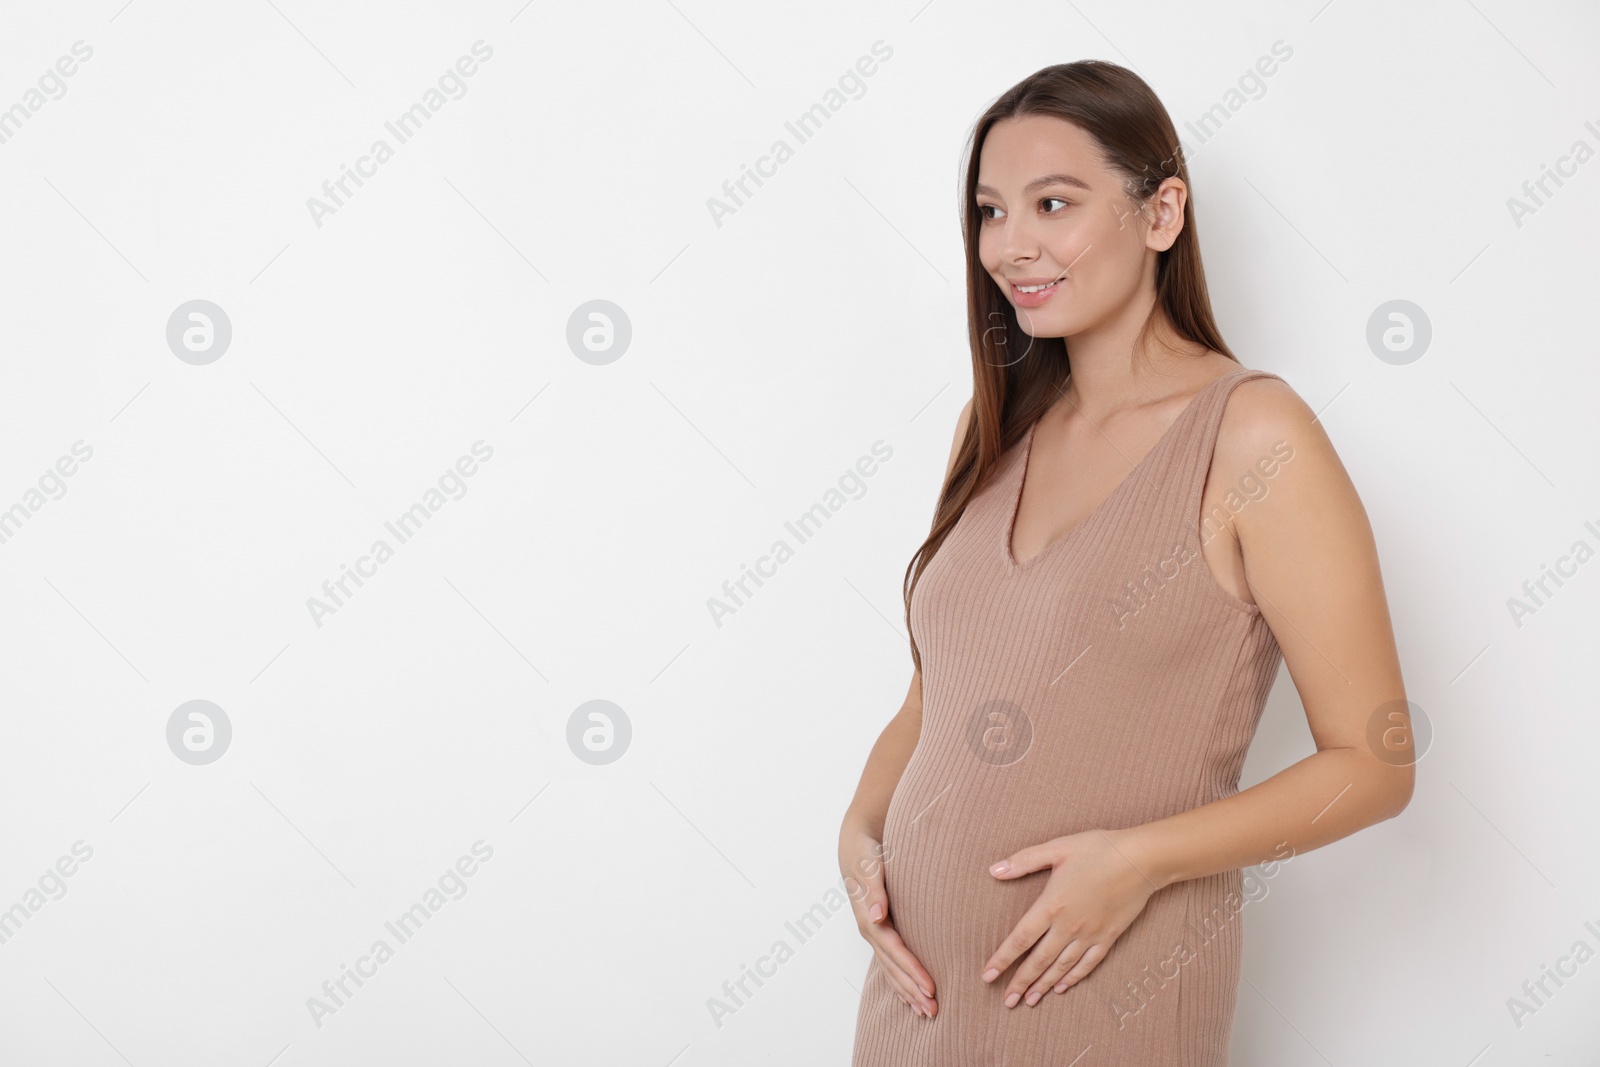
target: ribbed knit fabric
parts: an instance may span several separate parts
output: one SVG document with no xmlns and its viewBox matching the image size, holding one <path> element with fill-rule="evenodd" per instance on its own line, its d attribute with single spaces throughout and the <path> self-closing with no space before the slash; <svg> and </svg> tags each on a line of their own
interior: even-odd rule
<svg viewBox="0 0 1600 1067">
<path fill-rule="evenodd" d="M 1238 868 L 1159 889 L 1090 975 L 1065 992 L 1007 1009 L 1001 999 L 1015 964 L 991 984 L 980 981 L 985 962 L 1039 896 L 1051 873 L 1048 869 L 1004 882 L 986 873 L 992 862 L 1060 835 L 1143 824 L 1231 795 L 1281 661 L 1280 648 L 1258 609 L 1220 587 L 1199 550 L 1218 528 L 1202 524 L 1201 499 L 1226 401 L 1237 383 L 1271 373 L 1248 369 L 1227 373 L 1203 387 L 1129 476 L 1074 529 L 1019 565 L 1010 543 L 1034 429 L 1007 451 L 923 572 L 912 597 L 911 622 L 922 658 L 923 715 L 920 737 L 887 811 L 883 844 L 891 923 L 935 980 L 938 1015 L 922 1019 L 898 998 L 874 956 L 867 966 L 851 1067 L 1225 1067 L 1240 975 L 1242 876 Z"/>
</svg>

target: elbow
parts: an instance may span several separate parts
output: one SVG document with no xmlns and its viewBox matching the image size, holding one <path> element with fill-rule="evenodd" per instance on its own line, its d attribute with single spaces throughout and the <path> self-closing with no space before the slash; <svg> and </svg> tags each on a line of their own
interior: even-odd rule
<svg viewBox="0 0 1600 1067">
<path fill-rule="evenodd" d="M 1383 817 L 1384 820 L 1392 819 L 1397 817 L 1408 807 L 1412 794 L 1408 791 L 1392 803 L 1385 809 Z"/>
<path fill-rule="evenodd" d="M 1409 764 L 1398 767 L 1386 767 L 1380 784 L 1387 801 L 1383 808 L 1383 820 L 1391 819 L 1400 815 L 1408 806 L 1414 793 L 1415 778 L 1414 765 Z"/>
<path fill-rule="evenodd" d="M 1398 817 L 1409 804 L 1413 796 L 1415 783 L 1415 768 L 1413 763 L 1392 762 L 1389 754 L 1375 755 L 1368 750 L 1358 754 L 1359 769 L 1352 776 L 1375 823 Z"/>
</svg>

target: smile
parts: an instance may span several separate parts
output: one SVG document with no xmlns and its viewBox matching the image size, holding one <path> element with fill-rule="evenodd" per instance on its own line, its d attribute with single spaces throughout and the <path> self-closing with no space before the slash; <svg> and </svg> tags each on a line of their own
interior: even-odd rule
<svg viewBox="0 0 1600 1067">
<path fill-rule="evenodd" d="M 1024 286 L 1011 283 L 1011 300 L 1018 308 L 1032 308 L 1041 306 L 1051 299 L 1060 286 L 1067 279 L 1060 278 L 1049 282 Z"/>
</svg>

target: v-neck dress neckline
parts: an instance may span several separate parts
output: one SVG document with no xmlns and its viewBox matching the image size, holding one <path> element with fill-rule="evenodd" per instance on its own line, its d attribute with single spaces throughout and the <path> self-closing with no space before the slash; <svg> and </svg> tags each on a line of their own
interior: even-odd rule
<svg viewBox="0 0 1600 1067">
<path fill-rule="evenodd" d="M 1009 517 L 1002 540 L 1001 551 L 1008 568 L 1017 572 L 1026 571 L 1067 543 L 1073 540 L 1107 510 L 1136 479 L 1142 477 L 1146 467 L 1162 450 L 1178 437 L 1180 429 L 1190 420 L 1207 394 L 1223 382 L 1240 374 L 1252 373 L 1249 368 L 1224 374 L 1208 383 L 1194 394 L 1177 417 L 1156 442 L 1111 491 L 1073 527 L 1044 546 L 1026 561 L 1016 559 L 1013 539 L 1027 477 L 1038 420 L 1031 424 L 1021 445 L 1022 452 L 1009 494 Z"/>
</svg>

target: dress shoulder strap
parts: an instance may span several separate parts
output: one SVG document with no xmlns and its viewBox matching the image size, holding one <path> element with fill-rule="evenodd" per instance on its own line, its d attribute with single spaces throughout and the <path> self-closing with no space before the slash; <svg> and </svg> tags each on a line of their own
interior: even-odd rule
<svg viewBox="0 0 1600 1067">
<path fill-rule="evenodd" d="M 1247 368 L 1224 376 L 1209 384 L 1195 400 L 1195 417 L 1189 421 L 1174 460 L 1174 502 L 1178 505 L 1182 536 L 1187 541 L 1190 535 L 1198 536 L 1200 525 L 1200 507 L 1221 424 L 1228 400 L 1236 386 L 1248 380 L 1264 377 L 1284 381 L 1279 375 L 1264 370 Z"/>
</svg>

